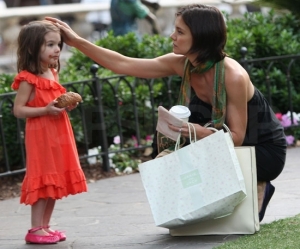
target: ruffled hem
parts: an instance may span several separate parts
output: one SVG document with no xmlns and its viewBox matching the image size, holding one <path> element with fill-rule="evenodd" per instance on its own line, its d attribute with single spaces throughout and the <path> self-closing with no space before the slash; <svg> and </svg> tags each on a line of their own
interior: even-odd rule
<svg viewBox="0 0 300 249">
<path fill-rule="evenodd" d="M 34 86 L 40 89 L 47 90 L 51 89 L 58 90 L 62 91 L 61 92 L 61 93 L 65 93 L 66 91 L 64 87 L 57 82 L 56 81 L 44 78 L 41 77 L 33 74 L 27 71 L 22 71 L 14 78 L 14 82 L 12 84 L 12 89 L 16 90 L 18 89 L 21 82 L 24 81 L 25 81 L 31 84 L 36 85 Z"/>
<path fill-rule="evenodd" d="M 85 177 L 81 169 L 71 172 L 66 172 L 65 175 L 44 175 L 38 178 L 33 178 L 29 179 L 25 176 L 22 186 L 20 201 L 21 205 L 23 203 L 26 205 L 32 205 L 39 199 L 51 198 L 54 199 L 61 199 L 69 195 L 73 195 L 84 192 L 87 192 L 87 186 Z"/>
</svg>

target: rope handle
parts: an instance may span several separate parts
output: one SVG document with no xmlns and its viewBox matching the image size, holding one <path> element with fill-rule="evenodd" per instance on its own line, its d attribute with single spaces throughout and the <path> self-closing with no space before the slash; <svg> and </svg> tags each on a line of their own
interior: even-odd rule
<svg viewBox="0 0 300 249">
<path fill-rule="evenodd" d="M 190 143 L 195 142 L 197 141 L 196 134 L 195 126 L 191 123 L 188 122 L 186 123 L 188 127 L 189 133 Z M 204 127 L 215 132 L 219 132 L 218 131 L 217 129 L 213 127 L 208 127 L 213 124 L 211 123 L 213 122 L 208 122 L 202 127 Z M 233 137 L 231 132 L 229 128 L 226 124 L 223 124 L 223 127 L 229 135 L 233 143 Z M 179 133 L 175 146 L 175 151 L 179 149 L 180 149 L 180 143 L 181 133 Z M 190 131 L 193 131 L 194 135 L 194 140 L 192 140 L 192 132 Z"/>
<path fill-rule="evenodd" d="M 213 124 L 211 123 L 213 122 L 209 122 L 207 123 L 202 127 L 204 127 L 208 129 L 212 130 L 216 132 L 218 131 L 217 129 L 213 127 L 208 127 Z M 223 127 L 227 132 L 230 136 L 232 141 L 233 141 L 233 137 L 231 132 L 229 128 L 226 124 L 221 125 L 223 126 Z"/>
<path fill-rule="evenodd" d="M 189 138 L 191 143 L 194 142 L 198 141 L 197 140 L 196 135 L 196 130 L 193 124 L 188 122 L 186 122 L 187 126 L 188 126 L 189 134 Z M 175 151 L 179 149 L 180 149 L 180 143 L 181 133 L 179 133 L 175 146 Z M 192 130 L 194 134 L 194 139 L 192 139 Z"/>
</svg>

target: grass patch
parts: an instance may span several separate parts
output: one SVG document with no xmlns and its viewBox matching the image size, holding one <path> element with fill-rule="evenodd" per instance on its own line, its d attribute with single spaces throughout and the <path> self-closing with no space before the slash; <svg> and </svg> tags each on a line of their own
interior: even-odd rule
<svg viewBox="0 0 300 249">
<path fill-rule="evenodd" d="M 300 214 L 293 217 L 279 220 L 268 224 L 261 224 L 260 231 L 253 235 L 246 235 L 236 240 L 228 242 L 216 248 L 221 249 L 281 249 L 293 249 L 300 248 Z"/>
</svg>

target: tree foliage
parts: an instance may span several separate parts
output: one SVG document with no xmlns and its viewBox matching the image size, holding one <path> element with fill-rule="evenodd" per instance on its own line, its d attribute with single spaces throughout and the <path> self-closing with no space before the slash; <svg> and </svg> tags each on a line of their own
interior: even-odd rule
<svg viewBox="0 0 300 249">
<path fill-rule="evenodd" d="M 288 0 L 255 0 L 253 3 L 260 6 L 267 6 L 276 9 L 284 9 L 290 11 L 295 15 L 299 17 L 300 17 L 300 0 L 292 0 L 294 1 Z"/>
</svg>

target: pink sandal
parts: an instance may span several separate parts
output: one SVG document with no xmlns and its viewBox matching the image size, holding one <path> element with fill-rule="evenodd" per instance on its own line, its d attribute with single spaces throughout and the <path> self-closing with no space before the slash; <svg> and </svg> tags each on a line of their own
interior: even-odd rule
<svg viewBox="0 0 300 249">
<path fill-rule="evenodd" d="M 51 234 L 47 235 L 38 235 L 33 233 L 39 230 L 40 230 L 44 229 L 40 226 L 40 227 L 33 228 L 29 230 L 25 237 L 25 240 L 27 244 L 54 244 L 56 243 L 61 239 L 56 235 Z"/>
<path fill-rule="evenodd" d="M 49 231 L 48 233 L 58 237 L 59 239 L 59 241 L 64 241 L 66 240 L 66 236 L 64 232 L 56 230 L 52 231 Z M 46 229 L 50 229 L 50 228 L 49 224 L 48 226 L 44 227 Z"/>
</svg>

